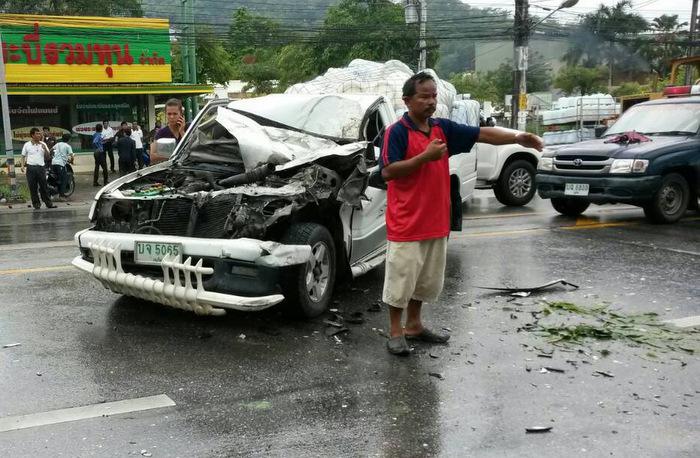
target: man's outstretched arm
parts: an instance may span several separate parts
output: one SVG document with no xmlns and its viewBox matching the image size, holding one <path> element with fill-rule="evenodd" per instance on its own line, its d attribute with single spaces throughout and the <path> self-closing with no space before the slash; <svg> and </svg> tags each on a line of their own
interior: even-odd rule
<svg viewBox="0 0 700 458">
<path fill-rule="evenodd" d="M 495 145 L 518 144 L 525 147 L 533 148 L 539 151 L 543 149 L 543 142 L 541 138 L 536 135 L 530 133 L 498 127 L 481 127 L 479 133 L 478 141 Z"/>
</svg>

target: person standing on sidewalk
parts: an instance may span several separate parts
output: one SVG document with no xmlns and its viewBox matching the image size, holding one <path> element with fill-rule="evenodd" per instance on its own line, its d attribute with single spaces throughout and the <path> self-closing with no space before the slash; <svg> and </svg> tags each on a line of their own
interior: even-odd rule
<svg viewBox="0 0 700 458">
<path fill-rule="evenodd" d="M 50 152 L 46 144 L 42 141 L 43 135 L 39 128 L 33 127 L 30 131 L 31 140 L 25 143 L 22 150 L 22 156 L 21 171 L 24 172 L 26 167 L 26 177 L 30 193 L 33 206 L 35 210 L 41 208 L 40 196 L 47 208 L 55 208 L 48 193 L 46 177 L 46 159 L 50 157 Z"/>
<path fill-rule="evenodd" d="M 532 134 L 493 127 L 474 127 L 456 123 L 448 119 L 432 118 L 437 106 L 437 87 L 434 78 L 429 73 L 421 72 L 408 79 L 403 86 L 403 100 L 409 110 L 401 119 L 387 128 L 383 140 L 380 163 L 382 176 L 388 184 L 386 218 L 387 241 L 386 267 L 382 301 L 389 305 L 390 323 L 390 337 L 386 345 L 389 353 L 405 356 L 411 352 L 405 339 L 413 339 L 433 343 L 446 343 L 450 336 L 430 329 L 422 324 L 421 309 L 423 302 L 435 303 L 443 288 L 446 259 L 447 238 L 450 232 L 450 216 L 451 212 L 449 162 L 449 155 L 470 151 L 476 141 L 498 145 L 515 143 L 541 150 L 543 140 Z M 405 309 L 407 313 L 405 325 L 401 325 Z"/>
<path fill-rule="evenodd" d="M 124 127 L 123 133 L 117 141 L 116 145 L 118 156 L 119 174 L 122 176 L 135 171 L 136 153 L 135 142 L 131 137 L 132 132 L 130 127 Z"/>
<path fill-rule="evenodd" d="M 68 188 L 68 177 L 66 169 L 66 165 L 73 160 L 74 153 L 69 143 L 70 138 L 70 134 L 67 133 L 62 136 L 61 140 L 53 148 L 54 153 L 51 164 L 52 170 L 57 179 L 59 197 L 65 199 L 67 198 L 65 194 Z"/>
<path fill-rule="evenodd" d="M 103 141 L 103 150 L 109 158 L 110 164 L 110 170 L 113 174 L 115 171 L 114 158 L 113 149 L 115 132 L 110 126 L 108 120 L 104 120 L 102 124 L 103 129 L 102 129 L 101 133 Z"/>
<path fill-rule="evenodd" d="M 42 127 L 43 133 L 43 141 L 49 149 L 51 151 L 57 142 L 55 137 L 51 134 L 50 129 L 50 127 L 46 126 Z"/>
<path fill-rule="evenodd" d="M 97 124 L 95 133 L 93 136 L 92 143 L 94 154 L 95 163 L 93 177 L 93 186 L 97 187 L 100 186 L 98 182 L 99 168 L 102 167 L 103 173 L 103 185 L 108 184 L 108 176 L 104 139 L 102 134 L 103 130 L 103 124 Z"/>
<path fill-rule="evenodd" d="M 144 152 L 143 137 L 143 132 L 140 127 L 139 124 L 134 122 L 131 137 L 134 141 L 136 150 L 136 157 L 138 165 L 139 170 L 144 167 L 144 160 L 143 156 Z"/>
</svg>

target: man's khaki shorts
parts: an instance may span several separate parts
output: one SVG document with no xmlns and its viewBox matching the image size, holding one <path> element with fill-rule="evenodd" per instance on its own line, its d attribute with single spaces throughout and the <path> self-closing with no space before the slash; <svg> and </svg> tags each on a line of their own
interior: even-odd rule
<svg viewBox="0 0 700 458">
<path fill-rule="evenodd" d="M 435 302 L 443 288 L 446 257 L 447 237 L 435 239 L 406 242 L 387 242 L 387 250 L 385 276 L 383 294 L 383 301 L 391 306 L 399 308 L 406 308 L 410 299 L 426 302 Z"/>
</svg>

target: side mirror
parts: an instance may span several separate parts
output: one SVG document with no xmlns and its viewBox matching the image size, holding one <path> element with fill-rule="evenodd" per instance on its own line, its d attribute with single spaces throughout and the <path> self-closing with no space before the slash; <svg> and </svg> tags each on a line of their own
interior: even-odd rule
<svg viewBox="0 0 700 458">
<path fill-rule="evenodd" d="M 595 134 L 595 138 L 600 138 L 604 133 L 607 129 L 607 127 L 605 126 L 598 126 L 594 128 Z"/>
<path fill-rule="evenodd" d="M 488 117 L 486 121 L 486 125 L 490 127 L 494 127 L 498 125 L 497 124 L 496 120 L 492 117 Z"/>
<path fill-rule="evenodd" d="M 166 159 L 170 158 L 176 147 L 177 143 L 174 138 L 161 138 L 156 141 L 156 154 L 161 158 Z"/>
</svg>

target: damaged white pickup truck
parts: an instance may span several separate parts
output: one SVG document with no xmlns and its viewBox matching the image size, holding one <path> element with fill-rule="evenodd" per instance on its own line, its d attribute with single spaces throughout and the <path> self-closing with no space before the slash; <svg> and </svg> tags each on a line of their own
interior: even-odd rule
<svg viewBox="0 0 700 458">
<path fill-rule="evenodd" d="M 264 309 L 286 300 L 303 316 L 312 317 L 324 312 L 329 304 L 336 278 L 349 278 L 366 272 L 384 262 L 386 239 L 384 216 L 387 193 L 379 186 L 368 186 L 370 168 L 376 168 L 377 151 L 371 142 L 395 116 L 382 97 L 362 95 L 302 95 L 280 94 L 253 99 L 210 103 L 200 112 L 168 160 L 113 181 L 98 192 L 90 212 L 92 227 L 77 233 L 75 238 L 80 250 L 72 265 L 91 274 L 111 291 L 203 314 L 219 315 L 230 309 L 251 311 Z"/>
</svg>

